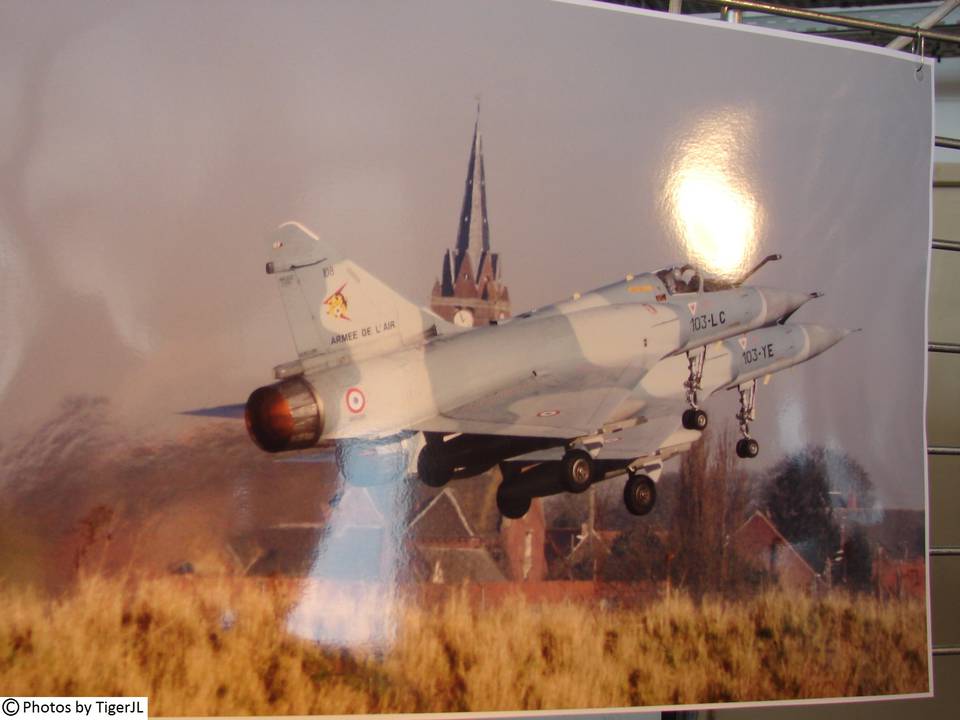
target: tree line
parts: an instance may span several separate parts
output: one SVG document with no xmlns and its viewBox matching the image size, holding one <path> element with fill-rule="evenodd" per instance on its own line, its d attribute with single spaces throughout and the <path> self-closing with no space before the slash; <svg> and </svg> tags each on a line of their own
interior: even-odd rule
<svg viewBox="0 0 960 720">
<path fill-rule="evenodd" d="M 729 427 L 719 432 L 705 434 L 682 457 L 678 473 L 665 474 L 660 483 L 662 506 L 647 519 L 626 523 L 604 566 L 604 576 L 612 580 L 647 579 L 666 582 L 697 597 L 709 594 L 743 596 L 774 580 L 755 558 L 740 556 L 731 540 L 756 510 L 762 512 L 818 575 L 830 584 L 856 591 L 871 590 L 874 551 L 863 527 L 850 518 L 855 509 L 873 507 L 873 485 L 866 470 L 845 452 L 813 445 L 786 456 L 765 472 L 751 475 L 733 452 L 733 433 Z"/>
</svg>

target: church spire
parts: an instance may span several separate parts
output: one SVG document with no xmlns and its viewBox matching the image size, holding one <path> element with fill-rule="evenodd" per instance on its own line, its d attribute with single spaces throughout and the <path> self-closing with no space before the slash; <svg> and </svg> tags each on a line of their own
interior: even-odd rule
<svg viewBox="0 0 960 720">
<path fill-rule="evenodd" d="M 479 99 L 461 212 L 458 226 L 456 247 L 444 253 L 440 279 L 436 281 L 431 297 L 431 309 L 444 319 L 463 326 L 484 325 L 510 316 L 510 303 L 508 290 L 501 280 L 502 265 L 499 254 L 491 251 L 488 225 L 482 138 L 479 126 Z"/>
<path fill-rule="evenodd" d="M 457 269 L 455 274 L 459 276 L 464 256 L 470 256 L 472 268 L 477 273 L 480 268 L 481 255 L 489 251 L 489 234 L 485 188 L 485 178 L 482 143 L 482 137 L 479 127 L 480 106 L 478 101 L 476 119 L 469 161 L 456 248 Z"/>
</svg>

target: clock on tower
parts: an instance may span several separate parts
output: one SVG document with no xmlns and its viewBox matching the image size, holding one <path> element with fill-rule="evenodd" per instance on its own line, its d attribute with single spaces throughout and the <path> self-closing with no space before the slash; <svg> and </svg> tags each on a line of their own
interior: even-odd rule
<svg viewBox="0 0 960 720">
<path fill-rule="evenodd" d="M 474 313 L 468 308 L 460 308 L 453 314 L 453 323 L 461 327 L 471 327 L 475 325 Z"/>
</svg>

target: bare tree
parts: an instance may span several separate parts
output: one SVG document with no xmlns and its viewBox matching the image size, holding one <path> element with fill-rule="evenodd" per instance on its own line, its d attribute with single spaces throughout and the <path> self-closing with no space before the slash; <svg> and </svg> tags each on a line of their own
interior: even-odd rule
<svg viewBox="0 0 960 720">
<path fill-rule="evenodd" d="M 750 501 L 748 476 L 732 451 L 734 433 L 727 426 L 717 434 L 706 432 L 682 458 L 679 478 L 676 482 L 676 496 L 671 526 L 671 544 L 676 553 L 671 566 L 672 579 L 698 597 L 706 593 L 725 591 L 734 578 L 736 563 L 731 563 L 730 537 L 744 521 Z"/>
</svg>

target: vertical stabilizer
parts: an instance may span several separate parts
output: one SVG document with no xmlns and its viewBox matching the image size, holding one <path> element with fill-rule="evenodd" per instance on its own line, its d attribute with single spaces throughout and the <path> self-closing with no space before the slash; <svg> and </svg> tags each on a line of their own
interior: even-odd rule
<svg viewBox="0 0 960 720">
<path fill-rule="evenodd" d="M 344 356 L 354 357 L 375 355 L 422 343 L 426 337 L 436 333 L 440 318 L 410 302 L 300 224 L 288 221 L 273 233 L 267 273 L 276 275 L 296 348 L 301 361 L 316 358 L 338 361 Z"/>
</svg>

